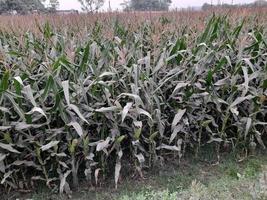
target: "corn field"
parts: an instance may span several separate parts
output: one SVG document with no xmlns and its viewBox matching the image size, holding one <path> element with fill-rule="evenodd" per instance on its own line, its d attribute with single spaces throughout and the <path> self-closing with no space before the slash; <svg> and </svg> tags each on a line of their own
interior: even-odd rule
<svg viewBox="0 0 267 200">
<path fill-rule="evenodd" d="M 82 15 L 54 16 L 19 17 L 0 17 L 0 80 L 0 191 L 7 192 L 14 190 L 25 191 L 32 190 L 39 184 L 43 184 L 52 190 L 61 193 L 69 193 L 85 182 L 89 187 L 112 177 L 117 189 L 122 172 L 131 167 L 134 174 L 142 178 L 144 170 L 164 162 L 168 158 L 180 160 L 192 153 L 197 156 L 200 150 L 210 144 L 218 155 L 222 152 L 244 149 L 250 152 L 258 148 L 266 148 L 267 140 L 267 9 L 244 9 L 231 11 L 219 11 L 215 14 L 208 12 L 186 12 L 153 14 L 145 13 Z"/>
</svg>

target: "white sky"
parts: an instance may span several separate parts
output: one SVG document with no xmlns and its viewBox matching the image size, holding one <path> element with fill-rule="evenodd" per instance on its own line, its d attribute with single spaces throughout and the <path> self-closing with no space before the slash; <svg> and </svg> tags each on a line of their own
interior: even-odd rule
<svg viewBox="0 0 267 200">
<path fill-rule="evenodd" d="M 174 8 L 185 8 L 191 6 L 200 6 L 204 4 L 206 2 L 210 3 L 212 1 L 210 0 L 172 0 L 172 2 L 173 2 L 171 7 Z M 59 0 L 60 4 L 60 9 L 75 9 L 80 10 L 80 5 L 77 0 Z M 122 0 L 110 0 L 111 6 L 113 10 L 120 9 L 122 9 L 121 8 L 120 4 L 124 1 Z M 254 2 L 254 0 L 234 0 L 234 3 L 237 4 L 241 4 Z M 108 4 L 109 0 L 105 0 L 105 6 L 102 8 L 106 9 L 108 8 Z M 221 2 L 226 3 L 230 3 L 233 1 L 231 0 L 220 0 Z M 219 0 L 213 0 L 214 3 L 218 1 Z"/>
</svg>

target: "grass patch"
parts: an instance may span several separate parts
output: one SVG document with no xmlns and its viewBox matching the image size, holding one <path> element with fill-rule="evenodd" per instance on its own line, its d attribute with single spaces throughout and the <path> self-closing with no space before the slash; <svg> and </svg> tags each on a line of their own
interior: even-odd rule
<svg viewBox="0 0 267 200">
<path fill-rule="evenodd" d="M 177 164 L 167 165 L 157 170 L 146 174 L 146 177 L 150 177 L 149 179 L 141 180 L 134 180 L 128 177 L 123 180 L 123 185 L 120 185 L 119 190 L 114 190 L 111 184 L 104 187 L 97 188 L 91 191 L 87 189 L 82 189 L 78 192 L 72 194 L 72 199 L 83 200 L 93 199 L 100 200 L 111 200 L 115 199 L 124 200 L 164 200 L 203 199 L 208 200 L 219 199 L 245 199 L 264 199 L 265 197 L 264 191 L 267 184 L 264 179 L 264 175 L 267 171 L 263 166 L 267 166 L 267 159 L 266 154 L 248 158 L 242 162 L 237 162 L 234 157 L 229 157 L 225 158 L 217 165 L 213 165 L 209 163 L 202 162 L 192 159 L 187 161 L 183 161 L 179 166 Z M 39 191 L 39 194 L 33 194 L 30 198 L 34 200 L 59 199 L 65 200 L 68 197 L 55 195 L 46 191 Z"/>
</svg>

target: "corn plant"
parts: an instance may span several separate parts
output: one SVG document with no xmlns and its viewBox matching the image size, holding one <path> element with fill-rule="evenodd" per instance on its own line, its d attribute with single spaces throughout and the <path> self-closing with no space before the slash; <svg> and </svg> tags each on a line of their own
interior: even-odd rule
<svg viewBox="0 0 267 200">
<path fill-rule="evenodd" d="M 75 27 L 61 30 L 51 23 L 35 24 L 37 30 L 20 33 L 7 31 L 0 31 L 0 174 L 1 186 L 5 191 L 16 190 L 31 190 L 40 182 L 55 191 L 68 193 L 79 188 L 80 180 L 86 180 L 89 186 L 101 184 L 111 173 L 114 177 L 114 185 L 117 189 L 125 161 L 131 163 L 135 175 L 143 178 L 143 171 L 163 161 L 170 156 L 180 160 L 190 152 L 197 153 L 208 144 L 212 144 L 219 155 L 226 147 L 232 150 L 245 149 L 251 152 L 258 146 L 266 149 L 267 119 L 267 49 L 266 26 L 259 22 L 253 22 L 253 15 L 247 18 L 235 18 L 236 25 L 226 15 L 211 16 L 202 32 L 189 25 L 176 30 L 168 27 L 176 27 L 176 21 L 167 15 L 162 18 L 155 18 L 143 21 L 133 27 L 126 24 L 116 15 L 110 23 L 112 27 L 110 30 L 112 37 L 104 37 L 105 28 L 99 22 L 85 30 L 87 34 L 80 38 Z M 157 27 L 162 28 L 160 34 Z M 260 19 L 267 17 L 263 14 Z"/>
</svg>

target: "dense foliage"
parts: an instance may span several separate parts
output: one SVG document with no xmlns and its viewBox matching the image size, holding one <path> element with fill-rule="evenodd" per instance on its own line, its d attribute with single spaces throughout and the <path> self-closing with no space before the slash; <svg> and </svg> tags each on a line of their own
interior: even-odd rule
<svg viewBox="0 0 267 200">
<path fill-rule="evenodd" d="M 24 13 L 28 11 L 37 10 L 44 10 L 44 6 L 41 2 L 40 0 L 0 0 L 0 13 L 3 13 L 8 12 L 14 10 L 15 10 L 21 13 Z"/>
<path fill-rule="evenodd" d="M 160 11 L 165 10 L 165 11 L 169 9 L 169 7 L 172 2 L 172 0 L 131 0 L 126 7 L 126 10 L 130 10 L 147 11 Z"/>
<path fill-rule="evenodd" d="M 233 9 L 242 8 L 246 8 L 253 7 L 251 8 L 260 7 L 267 7 L 267 1 L 265 0 L 257 0 L 251 3 L 243 4 L 234 4 L 233 0 L 232 3 L 233 4 L 221 3 L 223 4 L 213 5 L 208 3 L 204 3 L 202 7 L 202 10 L 215 9 L 213 8 L 222 9 Z"/>
<path fill-rule="evenodd" d="M 169 156 L 180 159 L 189 152 L 197 152 L 207 144 L 211 144 L 217 152 L 234 150 L 238 148 L 252 151 L 258 146 L 265 149 L 267 129 L 267 56 L 266 13 L 256 17 L 254 10 L 246 20 L 233 14 L 231 19 L 224 16 L 208 16 L 205 28 L 197 28 L 192 24 L 176 28 L 178 17 L 172 19 L 169 15 L 159 14 L 152 19 L 150 15 L 136 26 L 134 17 L 131 24 L 122 23 L 117 15 L 111 17 L 107 14 L 110 25 L 109 34 L 104 34 L 106 30 L 102 24 L 107 23 L 107 19 L 103 18 L 92 26 L 84 28 L 86 35 L 81 34 L 81 30 L 77 30 L 78 24 L 60 29 L 47 23 L 37 26 L 38 31 L 8 32 L 1 28 L 0 37 L 0 170 L 1 188 L 7 191 L 11 189 L 32 189 L 38 182 L 43 182 L 52 189 L 69 193 L 70 189 L 77 188 L 82 180 L 86 180 L 88 184 L 96 184 L 110 174 L 114 176 L 116 188 L 118 183 L 120 172 L 131 167 L 142 177 L 144 168 L 160 164 Z M 195 15 L 181 13 L 191 19 Z M 201 19 L 202 14 L 198 14 L 195 19 Z M 78 17 L 72 16 L 74 22 Z"/>
</svg>

